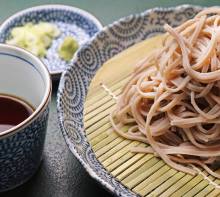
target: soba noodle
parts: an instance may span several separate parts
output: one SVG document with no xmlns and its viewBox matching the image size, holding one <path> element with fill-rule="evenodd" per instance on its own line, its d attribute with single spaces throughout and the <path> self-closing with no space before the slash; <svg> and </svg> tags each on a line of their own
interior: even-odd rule
<svg viewBox="0 0 220 197">
<path fill-rule="evenodd" d="M 145 153 L 153 153 L 158 157 L 162 158 L 168 165 L 177 170 L 194 175 L 198 173 L 189 165 L 191 164 L 199 166 L 215 177 L 220 178 L 220 174 L 216 173 L 213 168 L 214 164 L 218 164 L 220 156 L 220 8 L 209 8 L 197 14 L 194 18 L 175 28 L 165 25 L 164 28 L 167 32 L 162 48 L 154 51 L 137 65 L 130 80 L 125 86 L 119 99 L 118 100 L 116 110 L 111 113 L 110 120 L 115 131 L 123 137 L 131 140 L 135 140 L 151 145 L 147 147 L 135 147 L 130 151 Z M 125 133 L 122 128 L 129 125 L 129 128 Z"/>
</svg>

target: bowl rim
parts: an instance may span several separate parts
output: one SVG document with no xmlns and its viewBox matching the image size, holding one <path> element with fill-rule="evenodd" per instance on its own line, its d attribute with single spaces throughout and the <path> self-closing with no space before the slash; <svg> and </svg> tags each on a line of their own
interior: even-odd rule
<svg viewBox="0 0 220 197">
<path fill-rule="evenodd" d="M 82 159 L 80 155 L 75 148 L 74 144 L 71 141 L 71 140 L 67 134 L 64 127 L 64 112 L 62 108 L 62 103 L 61 101 L 63 94 L 65 80 L 65 76 L 70 70 L 72 66 L 69 66 L 62 74 L 60 80 L 57 95 L 57 109 L 59 126 L 60 128 L 66 143 L 68 147 L 71 151 L 91 177 L 107 190 L 114 194 L 118 194 L 118 189 L 109 184 L 106 180 L 98 176 L 92 167 Z M 156 11 L 164 12 L 169 11 L 176 11 L 188 8 L 200 9 L 204 9 L 206 7 L 204 6 L 189 4 L 182 4 L 177 6 L 163 7 L 157 7 L 151 8 L 139 13 L 133 14 L 120 18 L 117 20 L 106 26 L 91 39 L 87 42 L 87 46 L 92 44 L 102 32 L 106 32 L 110 28 L 118 24 L 119 23 L 124 21 L 129 17 L 136 15 L 141 17 L 143 15 L 150 14 Z M 128 192 L 129 190 L 130 195 L 135 197 L 140 196 L 129 189 L 119 181 L 119 183 L 125 187 Z M 73 65 L 78 62 L 78 58 L 76 58 L 71 62 L 71 65 Z M 76 56 L 78 57 L 78 54 L 84 47 L 77 51 Z M 120 193 L 119 192 L 120 196 L 126 197 L 126 195 Z M 117 180 L 112 174 L 111 176 L 116 180 Z M 97 162 L 99 161 L 96 158 Z M 106 169 L 107 173 L 110 173 L 107 171 Z M 83 130 L 84 132 L 84 127 Z"/>
<path fill-rule="evenodd" d="M 32 12 L 34 12 L 44 10 L 49 10 L 47 11 L 54 10 L 69 11 L 74 13 L 78 13 L 79 14 L 88 20 L 92 20 L 90 21 L 97 27 L 98 31 L 102 30 L 103 29 L 103 25 L 99 19 L 92 13 L 86 10 L 73 6 L 66 5 L 62 4 L 44 4 L 46 5 L 41 5 L 27 8 L 19 11 L 15 13 L 9 17 L 4 19 L 0 26 L 0 33 L 4 32 L 4 30 L 8 25 L 11 21 L 13 21 L 17 18 L 23 17 L 23 16 Z M 65 70 L 57 70 L 55 71 L 49 71 L 50 74 L 56 76 L 54 75 L 59 75 Z M 94 33 L 93 37 L 95 35 Z"/>
<path fill-rule="evenodd" d="M 11 51 L 16 51 L 20 53 L 18 54 L 22 54 L 29 57 L 29 58 L 34 60 L 36 63 L 37 67 L 41 67 L 43 68 L 43 72 L 45 76 L 46 88 L 42 99 L 40 103 L 31 115 L 26 119 L 19 124 L 15 126 L 10 129 L 0 132 L 0 140 L 7 137 L 22 131 L 22 129 L 28 126 L 29 125 L 40 116 L 41 113 L 45 110 L 49 103 L 52 92 L 52 82 L 51 77 L 49 73 L 48 69 L 44 63 L 38 58 L 26 50 L 23 49 L 18 47 L 0 43 L 0 47 L 2 48 L 6 48 Z M 21 57 L 19 58 L 21 58 L 25 60 L 25 58 Z"/>
</svg>

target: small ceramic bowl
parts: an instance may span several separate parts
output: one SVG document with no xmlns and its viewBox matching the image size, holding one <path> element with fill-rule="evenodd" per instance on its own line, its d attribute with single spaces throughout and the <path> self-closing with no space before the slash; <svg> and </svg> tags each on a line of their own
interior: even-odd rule
<svg viewBox="0 0 220 197">
<path fill-rule="evenodd" d="M 68 66 L 69 62 L 60 59 L 57 52 L 58 48 L 61 44 L 66 36 L 71 36 L 75 38 L 78 42 L 81 47 L 84 44 L 93 37 L 96 33 L 102 29 L 102 24 L 91 14 L 81 9 L 69 6 L 59 5 L 44 5 L 26 9 L 16 13 L 7 19 L 1 24 L 0 29 L 0 42 L 3 43 L 9 38 L 12 28 L 18 26 L 22 26 L 27 23 L 37 23 L 42 21 L 51 23 L 56 25 L 61 32 L 61 34 L 55 39 L 53 41 L 51 46 L 48 50 L 46 56 L 42 60 L 48 68 L 51 75 L 53 79 L 58 79 L 63 70 Z"/>
<path fill-rule="evenodd" d="M 50 75 L 45 65 L 36 57 L 30 53 L 22 49 L 12 46 L 0 44 L 0 94 L 12 95 L 26 101 L 34 107 L 34 112 L 25 120 L 11 129 L 0 132 L 0 192 L 8 190 L 20 185 L 29 179 L 36 171 L 41 161 L 44 142 L 47 124 L 49 108 L 48 107 L 51 95 L 51 82 Z"/>
</svg>

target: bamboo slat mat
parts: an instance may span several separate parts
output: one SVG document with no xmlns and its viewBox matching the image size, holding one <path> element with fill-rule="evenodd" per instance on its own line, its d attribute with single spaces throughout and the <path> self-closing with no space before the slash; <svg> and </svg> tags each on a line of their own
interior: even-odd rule
<svg viewBox="0 0 220 197">
<path fill-rule="evenodd" d="M 154 196 L 169 197 L 167 196 L 177 197 L 181 196 L 188 197 L 195 196 L 200 197 L 207 196 L 211 197 L 220 196 L 220 189 L 215 187 L 213 184 L 220 184 L 220 180 L 216 180 L 205 172 L 200 171 L 199 175 L 194 177 L 190 175 L 174 170 L 167 165 L 160 159 L 151 154 L 131 153 L 129 148 L 136 146 L 146 146 L 148 145 L 138 142 L 125 139 L 117 135 L 112 129 L 109 120 L 109 114 L 115 107 L 117 95 L 119 95 L 124 84 L 128 81 L 134 65 L 149 53 L 153 48 L 160 47 L 163 36 L 157 36 L 135 45 L 114 57 L 105 63 L 100 69 L 92 81 L 90 86 L 85 105 L 84 116 L 84 123 L 87 137 L 94 151 L 97 158 L 102 164 L 113 176 L 124 184 L 128 188 L 141 196 Z"/>
</svg>

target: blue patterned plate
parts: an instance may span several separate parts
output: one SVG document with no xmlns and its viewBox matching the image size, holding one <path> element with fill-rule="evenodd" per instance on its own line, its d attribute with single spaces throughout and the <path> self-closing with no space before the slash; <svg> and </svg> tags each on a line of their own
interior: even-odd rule
<svg viewBox="0 0 220 197">
<path fill-rule="evenodd" d="M 0 28 L 0 42 L 4 43 L 9 36 L 12 28 L 17 26 L 21 26 L 29 22 L 33 22 L 36 23 L 42 21 L 49 22 L 54 24 L 61 30 L 61 34 L 58 38 L 54 40 L 50 48 L 48 49 L 46 57 L 42 59 L 47 66 L 49 70 L 53 77 L 58 77 L 61 72 L 68 66 L 68 62 L 64 61 L 60 59 L 57 53 L 57 48 L 62 42 L 64 38 L 68 35 L 72 36 L 78 41 L 79 45 L 83 45 L 85 43 L 97 32 L 102 29 L 102 25 L 94 16 L 83 10 L 76 8 L 68 6 L 60 5 L 45 5 L 43 6 L 39 6 L 27 9 L 19 12 L 9 18 L 4 22 L 2 24 Z"/>
<path fill-rule="evenodd" d="M 58 93 L 58 100 L 57 104 L 60 127 L 68 146 L 73 153 L 79 160 L 91 176 L 111 191 L 118 196 L 130 197 L 131 196 L 136 196 L 132 191 L 125 187 L 122 183 L 118 181 L 107 171 L 103 167 L 96 158 L 94 153 L 86 137 L 83 122 L 83 113 L 84 103 L 90 82 L 100 67 L 110 58 L 136 43 L 160 33 L 163 32 L 163 25 L 166 23 L 175 26 L 194 16 L 194 15 L 203 8 L 196 6 L 185 5 L 173 8 L 157 8 L 146 11 L 140 14 L 132 15 L 124 18 L 106 27 L 100 32 L 89 42 L 84 45 L 78 52 L 72 64 L 62 75 Z"/>
</svg>

